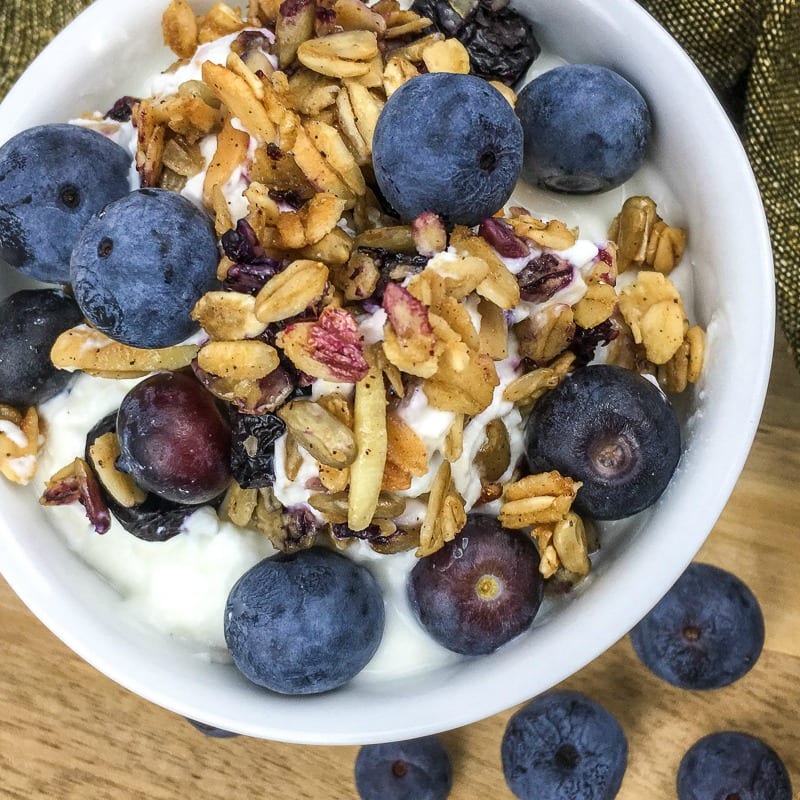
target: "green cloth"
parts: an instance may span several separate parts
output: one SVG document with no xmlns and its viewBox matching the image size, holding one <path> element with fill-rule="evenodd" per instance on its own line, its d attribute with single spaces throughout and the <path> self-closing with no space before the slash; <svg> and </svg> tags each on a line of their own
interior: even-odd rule
<svg viewBox="0 0 800 800">
<path fill-rule="evenodd" d="M 737 123 L 759 184 L 770 225 L 775 262 L 779 319 L 800 367 L 800 0 L 642 0 L 642 4 L 666 27 L 694 59 Z M 90 0 L 3 0 L 0 9 L 0 99 L 31 59 L 76 13 L 89 4 Z"/>
</svg>

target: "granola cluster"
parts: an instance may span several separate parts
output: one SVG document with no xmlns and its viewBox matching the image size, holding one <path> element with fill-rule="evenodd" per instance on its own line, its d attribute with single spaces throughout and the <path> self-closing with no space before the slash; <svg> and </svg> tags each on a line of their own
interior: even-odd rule
<svg viewBox="0 0 800 800">
<path fill-rule="evenodd" d="M 510 207 L 473 229 L 448 225 L 431 211 L 404 225 L 386 211 L 373 189 L 370 142 L 381 108 L 398 87 L 420 72 L 470 72 L 469 56 L 461 43 L 430 32 L 431 21 L 388 0 L 368 6 L 358 0 L 250 0 L 246 15 L 220 2 L 198 17 L 184 0 L 172 0 L 163 17 L 164 39 L 180 59 L 170 70 L 176 74 L 191 62 L 198 46 L 228 35 L 231 47 L 224 64 L 202 62 L 199 77 L 181 82 L 174 94 L 127 101 L 136 133 L 136 164 L 143 185 L 182 190 L 190 180 L 202 177 L 202 200 L 214 220 L 224 253 L 217 272 L 223 288 L 203 296 L 191 312 L 208 339 L 153 351 L 127 347 L 82 324 L 61 335 L 51 353 L 55 366 L 104 377 L 129 378 L 191 366 L 210 391 L 243 413 L 278 414 L 287 430 L 276 446 L 276 464 L 286 481 L 302 483 L 311 512 L 282 506 L 276 490 L 231 486 L 221 512 L 237 525 L 257 527 L 285 552 L 309 547 L 324 529 L 340 547 L 359 537 L 381 553 L 416 547 L 418 556 L 430 555 L 457 536 L 472 506 L 493 502 L 502 525 L 529 531 L 540 549 L 542 574 L 586 575 L 590 566 L 585 524 L 570 508 L 581 484 L 556 472 L 522 476 L 517 467 L 510 419 L 519 431 L 530 408 L 572 370 L 593 359 L 597 345 L 608 345 L 607 360 L 656 377 L 669 392 L 680 392 L 699 378 L 703 362 L 704 331 L 689 325 L 681 296 L 668 275 L 682 258 L 686 233 L 661 221 L 650 197 L 629 198 L 610 227 L 608 240 L 587 259 L 575 264 L 579 233 L 557 220 L 539 220 L 523 207 Z M 44 502 L 97 502 L 91 472 L 122 506 L 141 502 L 135 486 L 114 468 L 114 433 L 94 443 L 88 464 L 79 459 L 49 483 Z M 401 409 L 421 392 L 427 408 L 449 416 L 446 435 L 433 447 Z M 476 496 L 464 497 L 454 477 L 453 464 L 470 457 L 480 483 Z M 20 470 L 22 450 L 2 427 L 3 474 Z M 237 175 L 246 175 L 246 214 L 234 219 L 228 188 Z M 35 422 L 17 413 L 3 418 L 37 442 Z M 635 269 L 636 279 L 617 287 L 618 273 Z M 409 507 L 419 499 L 425 508 L 415 516 Z M 497 85 L 513 106 L 514 91 Z M 311 395 L 297 396 L 296 387 L 311 387 Z"/>
</svg>

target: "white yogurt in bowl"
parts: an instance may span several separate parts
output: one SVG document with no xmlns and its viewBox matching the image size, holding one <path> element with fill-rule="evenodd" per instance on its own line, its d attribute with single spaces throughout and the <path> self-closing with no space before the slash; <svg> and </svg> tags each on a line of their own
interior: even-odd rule
<svg viewBox="0 0 800 800">
<path fill-rule="evenodd" d="M 633 3 L 618 2 L 612 20 L 606 4 L 572 1 L 558 7 L 536 1 L 524 6 L 547 45 L 570 61 L 604 61 L 595 48 L 600 40 L 619 60 L 609 64 L 630 77 L 651 98 L 658 132 L 649 164 L 628 187 L 597 198 L 568 198 L 524 190 L 515 199 L 536 214 L 579 225 L 584 238 L 599 243 L 626 193 L 650 193 L 665 218 L 690 230 L 690 256 L 673 276 L 699 322 L 712 330 L 708 370 L 687 412 L 691 417 L 683 463 L 666 494 L 652 512 L 606 531 L 593 573 L 571 600 L 546 606 L 532 631 L 486 659 L 460 659 L 429 643 L 408 613 L 403 581 L 414 555 L 378 556 L 358 542 L 350 551 L 376 574 L 385 592 L 389 614 L 384 645 L 364 672 L 340 691 L 314 698 L 281 698 L 247 684 L 229 665 L 217 663 L 223 617 L 216 615 L 231 583 L 251 564 L 273 551 L 263 537 L 222 524 L 207 510 L 194 515 L 185 533 L 166 543 L 141 542 L 119 530 L 96 537 L 76 509 L 38 509 L 29 493 L 1 487 L 6 507 L 0 564 L 6 577 L 40 617 L 82 655 L 132 689 L 183 714 L 222 727 L 254 735 L 297 741 L 340 743 L 404 738 L 459 725 L 506 707 L 544 689 L 581 666 L 624 633 L 658 599 L 696 551 L 722 507 L 745 457 L 762 401 L 771 338 L 763 333 L 771 323 L 768 251 L 755 188 L 729 124 L 685 56 Z M 116 4 L 100 0 L 34 66 L 4 104 L 0 140 L 36 122 L 65 120 L 94 107 L 106 108 L 122 93 L 136 93 L 156 66 L 170 60 L 156 45 L 162 2 Z M 49 445 L 40 467 L 43 478 L 83 451 L 85 431 L 117 405 L 126 387 L 81 377 L 68 395 L 52 400 L 42 412 L 49 423 Z M 40 79 L 54 63 L 69 65 L 58 92 Z M 466 460 L 458 477 L 465 495 L 474 495 Z M 713 138 L 715 147 L 699 152 L 700 133 Z M 69 42 L 88 41 L 87 53 L 74 54 Z M 748 231 L 744 242 L 732 243 L 729 230 Z M 143 619 L 170 634 L 155 634 L 138 624 Z M 29 86 L 45 86 L 34 103 Z M 696 303 L 686 296 L 696 277 Z M 63 89 L 92 86 L 91 94 Z"/>
</svg>

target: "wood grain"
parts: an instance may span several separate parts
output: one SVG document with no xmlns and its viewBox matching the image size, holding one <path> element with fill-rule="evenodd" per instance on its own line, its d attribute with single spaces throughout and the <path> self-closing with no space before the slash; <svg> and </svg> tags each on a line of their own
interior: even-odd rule
<svg viewBox="0 0 800 800">
<path fill-rule="evenodd" d="M 93 800 L 255 797 L 265 800 L 324 800 L 356 797 L 352 775 L 356 747 L 306 747 L 240 738 L 211 740 L 192 729 L 184 720 L 123 690 L 75 656 L 26 610 L 6 584 L 0 581 L 0 708 L 0 797 L 21 800 L 44 798 Z M 798 589 L 800 493 L 800 381 L 781 340 L 777 345 L 767 403 L 752 452 L 731 499 L 699 557 L 741 575 L 756 593 L 764 609 L 767 631 L 765 651 L 754 669 L 736 684 L 714 692 L 692 693 L 674 689 L 650 675 L 638 662 L 626 638 L 564 684 L 598 698 L 618 717 L 629 738 L 630 759 L 619 800 L 675 798 L 674 779 L 682 753 L 698 738 L 717 729 L 739 729 L 762 737 L 780 753 L 791 775 L 796 797 L 800 797 L 800 599 Z M 454 760 L 455 782 L 452 797 L 457 800 L 511 799 L 500 770 L 499 745 L 510 711 L 443 735 Z"/>
</svg>

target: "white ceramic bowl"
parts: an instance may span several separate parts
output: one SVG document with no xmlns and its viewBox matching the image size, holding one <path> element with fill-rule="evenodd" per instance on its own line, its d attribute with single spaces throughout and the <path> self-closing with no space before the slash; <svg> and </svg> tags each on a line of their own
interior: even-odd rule
<svg viewBox="0 0 800 800">
<path fill-rule="evenodd" d="M 586 584 L 540 619 L 534 630 L 489 657 L 469 659 L 412 679 L 350 686 L 322 696 L 293 698 L 274 695 L 247 682 L 233 667 L 197 659 L 184 645 L 143 627 L 124 612 L 120 596 L 65 546 L 29 493 L 1 483 L 0 564 L 4 576 L 31 610 L 66 644 L 108 676 L 142 696 L 183 715 L 244 734 L 294 742 L 339 744 L 401 739 L 460 726 L 495 713 L 542 692 L 588 663 L 625 634 L 660 598 L 697 552 L 724 506 L 745 461 L 761 411 L 770 366 L 774 318 L 772 264 L 767 230 L 756 185 L 736 134 L 701 75 L 676 44 L 633 0 L 521 0 L 518 5 L 533 21 L 544 44 L 571 62 L 601 63 L 622 72 L 642 90 L 653 109 L 655 129 L 651 158 L 679 201 L 690 229 L 698 321 L 709 328 L 709 358 L 686 412 L 686 447 L 679 470 L 656 507 L 608 539 Z M 108 108 L 121 93 L 133 93 L 148 74 L 172 61 L 160 43 L 160 15 L 167 0 L 98 0 L 52 43 L 21 78 L 0 108 L 0 141 L 33 124 L 65 120 L 88 110 Z M 5 268 L 0 273 L 4 294 L 18 287 L 18 278 Z"/>
</svg>

